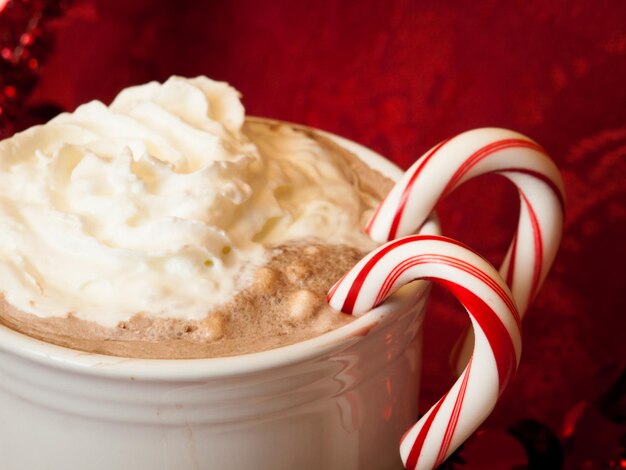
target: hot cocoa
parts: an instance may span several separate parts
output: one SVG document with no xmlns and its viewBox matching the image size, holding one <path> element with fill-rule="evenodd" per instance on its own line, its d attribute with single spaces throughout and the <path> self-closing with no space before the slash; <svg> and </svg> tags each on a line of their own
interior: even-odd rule
<svg viewBox="0 0 626 470">
<path fill-rule="evenodd" d="M 332 310 L 326 303 L 325 293 L 340 276 L 376 245 L 361 230 L 379 200 L 391 188 L 391 182 L 329 139 L 295 126 L 245 118 L 237 92 L 226 84 L 204 78 L 186 79 L 174 77 L 163 84 L 152 83 L 122 91 L 109 107 L 95 101 L 0 143 L 0 226 L 0 290 L 2 294 L 0 321 L 18 331 L 49 342 L 85 351 L 130 357 L 165 358 L 194 358 L 241 354 L 273 348 L 311 338 L 349 322 L 351 318 Z"/>
</svg>

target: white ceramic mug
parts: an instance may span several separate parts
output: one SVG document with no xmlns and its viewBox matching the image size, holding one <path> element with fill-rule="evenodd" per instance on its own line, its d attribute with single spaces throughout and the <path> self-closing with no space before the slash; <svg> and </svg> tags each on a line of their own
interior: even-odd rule
<svg viewBox="0 0 626 470">
<path fill-rule="evenodd" d="M 44 343 L 0 326 L 0 468 L 9 470 L 66 469 L 311 469 L 401 469 L 398 442 L 416 421 L 421 362 L 422 322 L 430 283 L 419 281 L 351 323 L 316 338 L 282 348 L 235 357 L 187 360 L 145 360 L 96 355 Z M 388 161 L 368 149 L 339 137 L 323 133 L 393 180 L 401 179 L 402 172 Z M 421 233 L 438 233 L 439 227 L 433 218 L 421 227 Z"/>
</svg>

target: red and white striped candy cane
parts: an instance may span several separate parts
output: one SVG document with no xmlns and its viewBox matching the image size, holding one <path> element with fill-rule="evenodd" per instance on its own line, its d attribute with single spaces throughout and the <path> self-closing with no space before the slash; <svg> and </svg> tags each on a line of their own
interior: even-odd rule
<svg viewBox="0 0 626 470">
<path fill-rule="evenodd" d="M 431 469 L 441 463 L 479 426 L 492 410 L 500 394 L 517 368 L 521 351 L 520 320 L 508 287 L 489 263 L 468 248 L 453 240 L 438 236 L 423 236 L 413 235 L 387 243 L 365 257 L 338 282 L 329 293 L 328 301 L 333 308 L 356 315 L 367 312 L 381 303 L 398 288 L 414 280 L 423 279 L 440 283 L 452 292 L 464 306 L 469 314 L 476 338 L 472 356 L 463 373 L 447 394 L 436 403 L 403 437 L 400 446 L 400 455 L 407 469 Z"/>
<path fill-rule="evenodd" d="M 564 212 L 564 188 L 558 169 L 542 148 L 535 142 L 520 134 L 509 130 L 494 128 L 483 128 L 469 131 L 440 143 L 425 154 L 412 165 L 378 207 L 366 227 L 366 231 L 375 241 L 384 242 L 416 232 L 441 199 L 465 182 L 475 177 L 489 173 L 501 174 L 513 182 L 518 189 L 521 203 L 518 227 L 500 270 L 501 276 L 507 281 L 522 317 L 541 286 L 555 257 L 561 236 Z M 459 349 L 466 352 L 471 349 L 471 335 Z M 467 358 L 461 352 L 457 366 L 463 366 Z"/>
</svg>

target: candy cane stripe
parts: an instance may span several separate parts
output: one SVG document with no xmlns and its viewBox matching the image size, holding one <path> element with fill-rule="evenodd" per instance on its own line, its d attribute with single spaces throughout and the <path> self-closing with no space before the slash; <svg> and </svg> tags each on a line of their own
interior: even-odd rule
<svg viewBox="0 0 626 470">
<path fill-rule="evenodd" d="M 430 260 L 439 262 L 443 264 L 448 264 L 462 266 L 473 274 L 492 287 L 503 301 L 508 303 L 509 308 L 517 314 L 514 304 L 499 284 L 476 268 L 472 265 L 460 260 L 447 256 L 429 255 Z M 380 252 L 380 256 L 370 259 L 361 271 L 358 280 L 353 283 L 351 289 L 349 296 L 356 300 L 363 283 L 372 270 L 376 263 L 392 250 L 400 246 L 411 243 L 415 240 L 410 237 L 406 237 L 388 245 Z M 405 263 L 409 263 L 414 259 L 422 259 L 426 260 L 426 257 L 413 257 L 394 267 L 393 271 L 388 275 L 374 303 L 377 306 L 387 294 L 397 279 L 404 271 L 402 267 Z M 452 243 L 462 248 L 469 249 L 467 246 L 457 241 L 449 239 L 445 239 L 439 236 L 420 236 L 420 240 L 440 240 L 444 239 L 448 243 Z M 342 311 L 353 313 L 354 303 L 347 303 L 342 306 Z M 339 284 L 346 276 L 345 274 L 340 281 L 334 285 L 327 297 L 332 297 Z M 520 323 L 519 318 L 517 318 L 517 323 Z"/>
<path fill-rule="evenodd" d="M 466 370 L 465 369 L 463 380 L 459 394 L 455 403 L 452 418 L 448 424 L 444 438 L 437 457 L 435 466 L 438 466 L 445 458 L 449 449 L 454 432 L 458 423 L 459 416 L 463 401 L 465 397 L 469 377 L 473 360 L 473 355 L 469 361 Z"/>
<path fill-rule="evenodd" d="M 565 212 L 565 201 L 564 196 L 562 192 L 557 185 L 555 181 L 544 174 L 538 171 L 533 170 L 525 168 L 511 167 L 505 168 L 498 169 L 496 173 L 500 174 L 507 173 L 513 173 L 524 174 L 535 178 L 541 181 L 550 188 L 551 191 L 558 201 L 562 211 Z"/>
<path fill-rule="evenodd" d="M 500 271 L 512 291 L 522 317 L 537 294 L 554 259 L 561 236 L 565 206 L 563 184 L 557 168 L 540 145 L 520 134 L 504 129 L 487 128 L 468 131 L 440 144 L 416 161 L 380 204 L 366 227 L 366 233 L 382 243 L 417 231 L 441 199 L 471 178 L 490 173 L 502 175 L 514 183 L 520 194 L 520 212 L 518 226 Z M 464 335 L 463 345 L 456 349 L 460 352 L 467 350 L 472 335 Z M 468 358 L 461 353 L 458 357 L 457 369 Z"/>
<path fill-rule="evenodd" d="M 520 189 L 520 195 L 527 209 L 533 231 L 533 237 L 535 250 L 534 254 L 535 256 L 535 260 L 533 264 L 533 270 L 532 282 L 529 297 L 529 304 L 538 290 L 542 272 L 543 246 L 541 234 L 541 228 L 534 210 L 527 197 Z"/>
<path fill-rule="evenodd" d="M 397 235 L 397 230 L 407 202 L 409 198 L 413 186 L 421 171 L 428 162 L 447 141 L 445 139 L 431 150 L 412 174 L 410 179 L 406 187 L 403 192 L 399 205 L 399 209 L 395 215 L 391 225 L 388 237 L 389 240 L 395 239 Z"/>
<path fill-rule="evenodd" d="M 467 158 L 453 175 L 442 193 L 446 195 L 472 168 L 486 158 L 495 153 L 506 149 L 521 148 L 525 148 L 536 151 L 544 155 L 546 155 L 544 150 L 537 144 L 528 140 L 516 139 L 504 139 L 506 140 L 497 141 L 485 146 Z"/>
<path fill-rule="evenodd" d="M 472 311 L 473 316 L 486 336 L 494 356 L 497 365 L 499 381 L 498 388 L 499 394 L 501 394 L 515 371 L 517 366 L 515 349 L 509 333 L 505 326 L 497 315 L 493 315 L 491 310 L 487 304 L 479 297 L 469 290 L 458 284 L 445 280 L 437 280 L 437 282 L 445 287 L 452 292 L 467 309 Z"/>
<path fill-rule="evenodd" d="M 394 267 L 385 280 L 377 297 L 374 303 L 375 306 L 380 304 L 388 295 L 398 278 L 407 270 L 420 264 L 431 262 L 435 262 L 440 264 L 458 268 L 466 271 L 472 274 L 482 281 L 489 285 L 507 305 L 513 313 L 517 313 L 516 309 L 511 299 L 501 287 L 498 283 L 473 266 L 461 260 L 446 256 L 428 255 L 420 255 L 422 256 L 411 257 Z M 520 317 L 516 316 L 516 324 L 521 325 Z M 409 239 L 404 239 L 408 242 L 412 241 Z"/>
<path fill-rule="evenodd" d="M 352 313 L 354 309 L 359 290 L 360 290 L 368 274 L 380 259 L 389 251 L 395 247 L 404 243 L 401 239 L 388 245 L 385 250 L 375 251 L 376 255 L 369 259 L 368 263 L 364 266 L 363 270 L 359 271 L 355 279 L 352 284 L 352 288 L 346 298 L 344 303 L 339 310 L 348 313 Z M 334 292 L 339 285 L 340 282 L 339 281 L 333 289 Z M 333 296 L 329 296 L 329 298 Z"/>
<path fill-rule="evenodd" d="M 400 446 L 404 464 L 408 468 L 430 468 L 442 462 L 487 416 L 517 368 L 521 347 L 519 318 L 509 290 L 491 265 L 478 255 L 456 241 L 437 236 L 418 236 L 414 235 L 387 243 L 365 257 L 336 284 L 328 298 L 331 307 L 348 307 L 343 312 L 354 313 L 354 308 L 369 311 L 403 285 L 420 279 L 439 283 L 453 293 L 465 308 L 477 333 L 474 353 L 461 377 L 447 394 L 403 436 Z M 467 414 L 467 406 L 472 406 L 472 414 Z"/>
<path fill-rule="evenodd" d="M 390 251 L 397 247 L 408 242 L 400 239 L 385 246 L 384 250 L 376 250 L 373 257 L 367 257 L 367 264 L 358 273 L 352 284 L 352 288 L 343 305 L 338 310 L 351 313 L 353 312 L 358 292 L 370 271 L 378 262 L 382 258 Z M 442 237 L 436 236 L 422 236 L 422 240 L 438 240 Z M 447 239 L 447 241 L 461 247 L 467 248 L 465 245 L 458 241 Z M 328 296 L 330 298 L 336 289 L 341 280 L 334 285 Z M 345 280 L 346 275 L 343 276 L 342 280 Z"/>
<path fill-rule="evenodd" d="M 507 268 L 507 272 L 505 274 L 505 280 L 508 286 L 513 286 L 513 279 L 515 267 L 516 254 L 518 234 L 516 230 L 511 246 L 511 251 L 510 260 Z"/>
<path fill-rule="evenodd" d="M 425 439 L 441 406 L 447 397 L 447 393 L 435 404 L 431 411 L 430 415 L 427 416 L 421 429 L 411 448 L 411 450 L 408 458 L 404 464 L 406 468 L 412 470 L 417 468 L 418 459 L 421 453 Z M 403 437 L 402 441 L 404 441 Z"/>
</svg>

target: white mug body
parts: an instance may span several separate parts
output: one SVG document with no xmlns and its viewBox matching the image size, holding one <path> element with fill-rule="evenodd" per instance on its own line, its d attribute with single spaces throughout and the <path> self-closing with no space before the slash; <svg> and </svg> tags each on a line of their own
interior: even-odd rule
<svg viewBox="0 0 626 470">
<path fill-rule="evenodd" d="M 316 469 L 367 470 L 396 469 L 402 467 L 397 448 L 402 435 L 416 421 L 421 363 L 421 326 L 430 284 L 420 282 L 374 310 L 343 327 L 307 341 L 269 351 L 235 357 L 188 360 L 145 360 L 96 355 L 43 343 L 0 325 L 0 467 L 7 470 L 38 469 L 180 469 Z M 350 141 L 324 133 L 393 180 L 402 172 L 381 156 Z M 438 232 L 436 220 L 423 228 L 430 233 Z"/>
</svg>

